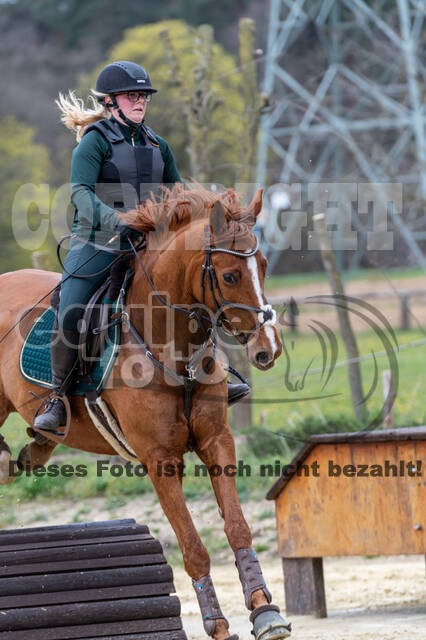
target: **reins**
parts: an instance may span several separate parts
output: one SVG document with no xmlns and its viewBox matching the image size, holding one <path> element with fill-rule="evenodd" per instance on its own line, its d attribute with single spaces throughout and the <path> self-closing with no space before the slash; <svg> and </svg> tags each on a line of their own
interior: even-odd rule
<svg viewBox="0 0 426 640">
<path fill-rule="evenodd" d="M 105 245 L 101 245 L 89 240 L 82 240 L 75 234 L 70 234 L 61 238 L 59 242 L 56 250 L 58 261 L 62 270 L 67 274 L 67 278 L 64 278 L 63 282 L 65 282 L 68 277 L 74 277 L 80 279 L 84 279 L 96 277 L 106 272 L 124 255 L 133 253 L 133 244 L 131 249 L 112 249 L 107 246 L 119 238 L 119 234 L 116 235 L 108 241 Z M 99 250 L 73 272 L 68 272 L 61 258 L 60 252 L 63 241 L 73 238 L 80 242 L 91 246 Z M 97 272 L 85 275 L 79 275 L 75 272 L 86 265 L 89 261 L 101 252 L 104 252 L 113 254 L 117 254 L 117 256 L 112 262 L 102 269 Z M 141 239 L 135 247 L 138 252 L 146 248 L 146 239 L 145 234 L 141 235 Z M 58 285 L 59 287 L 62 282 Z"/>
<path fill-rule="evenodd" d="M 100 275 L 110 269 L 120 258 L 124 254 L 130 254 L 134 249 L 133 244 L 131 249 L 123 250 L 115 249 L 111 249 L 107 246 L 116 240 L 119 236 L 115 235 L 104 245 L 98 245 L 89 241 L 83 241 L 99 249 L 83 263 L 76 268 L 74 272 L 68 272 L 63 265 L 60 255 L 60 248 L 65 240 L 71 237 L 79 237 L 74 234 L 69 234 L 61 239 L 57 248 L 57 256 L 60 265 L 67 275 L 54 287 L 50 290 L 19 318 L 19 319 L 0 339 L 1 344 L 7 337 L 42 301 L 61 287 L 61 285 L 71 277 L 82 279 L 88 278 Z M 117 258 L 104 268 L 98 272 L 84 276 L 75 274 L 76 272 L 90 262 L 93 258 L 97 256 L 102 250 L 111 253 L 118 253 Z M 146 247 L 146 239 L 144 235 L 140 242 L 136 246 L 137 251 Z"/>
<path fill-rule="evenodd" d="M 214 339 L 218 326 L 226 330 L 224 323 L 229 322 L 224 315 L 223 307 L 235 308 L 263 315 L 263 321 L 256 323 L 252 329 L 245 333 L 239 332 L 234 329 L 229 333 L 239 338 L 243 344 L 247 344 L 250 336 L 267 322 L 273 318 L 273 312 L 271 306 L 267 304 L 264 308 L 230 302 L 225 299 L 221 291 L 212 259 L 212 253 L 224 253 L 244 258 L 249 258 L 255 255 L 259 248 L 258 238 L 254 248 L 246 252 L 212 246 L 210 240 L 210 230 L 207 225 L 205 233 L 204 259 L 202 267 L 200 279 L 202 295 L 202 303 L 205 307 L 205 280 L 207 279 L 214 304 L 217 312 L 214 319 L 208 318 L 192 310 L 192 311 L 178 305 L 168 303 L 157 290 L 135 247 L 129 238 L 129 243 L 145 277 L 157 299 L 166 307 L 175 311 L 186 314 L 190 318 L 196 318 L 200 329 L 205 332 L 206 338 L 200 347 L 191 357 L 185 368 L 187 375 L 180 375 L 155 358 L 148 346 L 130 320 L 128 313 L 124 313 L 122 317 L 134 337 L 149 359 L 159 370 L 168 375 L 184 388 L 184 414 L 188 420 L 190 415 L 192 390 L 196 380 L 197 369 L 204 353 L 211 343 L 213 350 L 213 356 L 209 364 L 216 361 L 216 343 Z M 243 377 L 230 366 L 227 370 L 237 376 L 242 382 L 246 383 Z M 207 330 L 204 325 L 205 319 L 211 324 Z"/>
<path fill-rule="evenodd" d="M 136 248 L 129 238 L 129 243 L 140 266 L 154 294 L 161 303 L 166 307 L 173 310 L 187 315 L 189 319 L 196 319 L 200 328 L 205 332 L 205 339 L 198 349 L 191 357 L 184 367 L 188 375 L 182 375 L 177 373 L 158 360 L 152 353 L 140 334 L 131 322 L 128 313 L 123 313 L 123 320 L 126 324 L 134 337 L 152 363 L 160 370 L 168 375 L 184 388 L 184 413 L 186 418 L 189 419 L 191 410 L 191 401 L 193 386 L 197 380 L 196 375 L 198 367 L 207 348 L 211 345 L 213 349 L 213 354 L 208 366 L 210 369 L 216 358 L 216 343 L 213 337 L 216 324 L 207 319 L 211 323 L 211 327 L 206 329 L 203 322 L 206 318 L 195 311 L 191 311 L 178 305 L 168 303 L 158 292 L 143 263 Z"/>
</svg>

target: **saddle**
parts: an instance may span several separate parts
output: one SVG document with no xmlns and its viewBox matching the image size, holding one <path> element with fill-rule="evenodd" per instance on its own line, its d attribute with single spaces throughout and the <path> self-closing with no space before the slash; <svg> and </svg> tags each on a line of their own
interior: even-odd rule
<svg viewBox="0 0 426 640">
<path fill-rule="evenodd" d="M 136 455 L 127 442 L 121 428 L 107 404 L 99 394 L 106 384 L 119 349 L 121 330 L 121 317 L 124 305 L 125 294 L 134 273 L 129 268 L 129 260 L 123 258 L 113 265 L 110 275 L 93 295 L 86 306 L 82 321 L 82 328 L 79 335 L 78 358 L 76 380 L 71 395 L 84 395 L 87 411 L 95 427 L 120 456 L 128 460 L 138 462 Z M 29 330 L 22 346 L 19 361 L 21 375 L 34 384 L 47 388 L 52 388 L 50 350 L 51 333 L 59 304 L 59 291 L 56 289 L 50 300 L 51 306 L 42 313 Z M 30 428 L 29 435 L 36 438 L 37 442 L 46 442 L 48 438 Z M 62 437 L 66 437 L 69 427 L 69 423 Z"/>
<path fill-rule="evenodd" d="M 99 394 L 106 384 L 118 351 L 121 333 L 121 315 L 123 310 L 125 294 L 133 274 L 129 269 L 128 261 L 122 260 L 113 265 L 110 275 L 92 296 L 87 305 L 81 323 L 81 329 L 79 334 L 78 361 L 75 383 L 71 395 L 85 395 L 87 390 L 92 390 Z M 21 349 L 19 361 L 20 372 L 23 377 L 34 384 L 51 389 L 50 337 L 59 303 L 59 291 L 56 289 L 50 300 L 51 306 L 42 313 L 28 331 Z"/>
</svg>

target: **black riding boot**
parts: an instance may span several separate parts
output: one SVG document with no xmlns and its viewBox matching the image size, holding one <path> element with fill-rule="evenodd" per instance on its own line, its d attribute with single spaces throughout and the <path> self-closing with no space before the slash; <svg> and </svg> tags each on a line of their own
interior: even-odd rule
<svg viewBox="0 0 426 640">
<path fill-rule="evenodd" d="M 56 332 L 56 338 L 51 347 L 52 375 L 53 392 L 61 396 L 66 395 L 73 382 L 73 376 L 71 373 L 76 360 L 77 354 L 74 344 L 75 334 L 71 331 L 55 331 L 55 328 L 52 332 L 52 339 Z M 56 397 L 49 401 L 43 413 L 36 416 L 34 423 L 34 427 L 39 430 L 46 431 L 58 435 L 62 435 L 62 431 L 57 431 L 58 428 L 66 425 L 67 417 L 67 413 L 65 404 L 61 399 Z"/>
<path fill-rule="evenodd" d="M 238 402 L 248 395 L 251 390 L 248 384 L 232 384 L 228 382 L 228 407 Z"/>
</svg>

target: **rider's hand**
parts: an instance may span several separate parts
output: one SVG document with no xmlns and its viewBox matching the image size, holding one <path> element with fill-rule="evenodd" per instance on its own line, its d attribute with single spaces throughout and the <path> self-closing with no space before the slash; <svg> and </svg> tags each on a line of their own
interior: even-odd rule
<svg viewBox="0 0 426 640">
<path fill-rule="evenodd" d="M 129 226 L 119 222 L 116 226 L 116 229 L 120 235 L 121 240 L 129 239 L 136 243 L 140 238 L 140 237 L 144 235 L 143 232 L 137 230 Z"/>
</svg>

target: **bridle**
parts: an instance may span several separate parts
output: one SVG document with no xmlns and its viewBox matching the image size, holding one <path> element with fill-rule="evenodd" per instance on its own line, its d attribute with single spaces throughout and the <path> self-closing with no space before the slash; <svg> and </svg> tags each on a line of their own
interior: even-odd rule
<svg viewBox="0 0 426 640">
<path fill-rule="evenodd" d="M 205 305 L 206 290 L 205 281 L 207 280 L 210 291 L 217 313 L 216 326 L 221 327 L 227 334 L 235 337 L 243 344 L 247 344 L 249 337 L 265 324 L 274 320 L 275 314 L 271 305 L 267 303 L 261 307 L 256 307 L 239 303 L 232 302 L 225 299 L 220 288 L 218 279 L 212 259 L 212 254 L 217 253 L 222 253 L 248 259 L 256 254 L 259 248 L 259 242 L 256 237 L 256 243 L 254 248 L 248 251 L 241 251 L 211 246 L 210 229 L 207 225 L 205 233 L 204 261 L 201 270 L 201 277 L 200 281 L 202 296 L 202 304 Z M 235 329 L 225 315 L 224 308 L 236 309 L 253 312 L 259 315 L 263 315 L 263 321 L 257 322 L 250 331 L 242 332 Z"/>
<path fill-rule="evenodd" d="M 128 312 L 123 312 L 121 320 L 125 322 L 134 337 L 154 366 L 174 379 L 184 390 L 184 415 L 189 420 L 192 403 L 192 391 L 197 379 L 197 371 L 207 350 L 211 346 L 213 351 L 208 364 L 204 369 L 207 373 L 216 360 L 216 347 L 215 336 L 217 328 L 220 327 L 238 339 L 242 344 L 246 344 L 252 334 L 266 323 L 274 320 L 275 313 L 272 309 L 271 305 L 267 304 L 263 307 L 256 307 L 227 301 L 222 294 L 212 259 L 212 253 L 225 253 L 239 257 L 249 258 L 255 255 L 259 248 L 258 239 L 254 248 L 246 252 L 212 246 L 210 239 L 210 230 L 207 225 L 205 235 L 204 259 L 200 277 L 202 296 L 202 303 L 205 307 L 205 280 L 207 280 L 216 311 L 214 320 L 204 315 L 198 310 L 189 310 L 184 307 L 168 303 L 158 292 L 130 238 L 129 243 L 142 270 L 155 296 L 166 307 L 185 314 L 191 319 L 196 319 L 198 323 L 198 328 L 203 330 L 205 337 L 204 341 L 191 357 L 185 366 L 186 376 L 176 373 L 155 357 L 148 346 L 131 321 Z M 252 329 L 244 333 L 235 329 L 224 315 L 224 307 L 227 307 L 254 312 L 263 315 L 263 321 L 256 323 Z M 245 379 L 235 370 L 230 365 L 227 370 L 237 376 L 241 382 L 246 383 Z M 229 324 L 231 328 L 227 330 L 225 323 Z"/>
<path fill-rule="evenodd" d="M 247 252 L 212 246 L 209 227 L 207 224 L 205 232 L 204 260 L 201 269 L 200 281 L 203 307 L 206 307 L 206 290 L 205 281 L 207 281 L 215 308 L 216 313 L 213 319 L 195 310 L 190 311 L 184 307 L 168 303 L 160 294 L 156 288 L 140 258 L 139 253 L 130 241 L 132 248 L 142 270 L 154 294 L 163 305 L 174 310 L 188 315 L 189 319 L 195 319 L 198 323 L 199 328 L 203 330 L 207 340 L 213 339 L 219 326 L 224 332 L 235 337 L 240 343 L 245 345 L 253 334 L 265 324 L 274 320 L 276 314 L 269 303 L 261 307 L 256 307 L 226 300 L 221 291 L 212 258 L 213 253 L 223 253 L 248 259 L 256 254 L 259 249 L 259 243 L 257 237 L 255 247 Z M 248 331 L 242 332 L 234 328 L 223 312 L 225 308 L 237 309 L 252 312 L 263 316 L 263 320 L 258 322 Z M 206 322 L 210 325 L 207 329 Z"/>
</svg>

